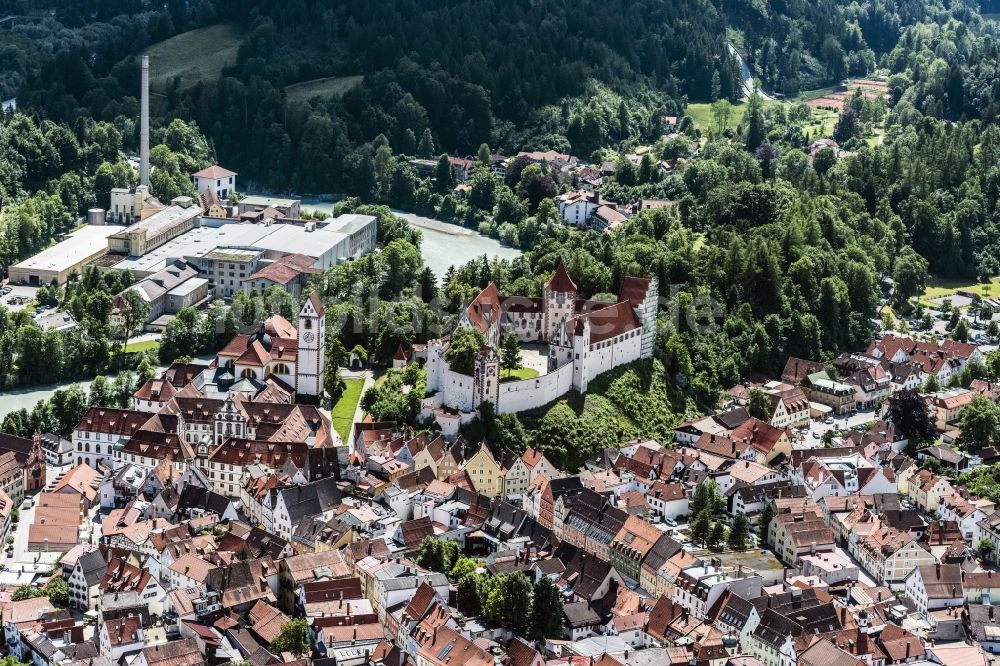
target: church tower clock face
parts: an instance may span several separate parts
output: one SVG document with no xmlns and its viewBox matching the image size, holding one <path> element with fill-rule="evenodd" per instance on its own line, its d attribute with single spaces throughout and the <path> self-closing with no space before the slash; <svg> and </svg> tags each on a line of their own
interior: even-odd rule
<svg viewBox="0 0 1000 666">
<path fill-rule="evenodd" d="M 311 343 L 314 341 L 315 337 L 313 333 L 311 332 L 305 332 L 303 335 L 303 341 L 307 343 Z"/>
</svg>

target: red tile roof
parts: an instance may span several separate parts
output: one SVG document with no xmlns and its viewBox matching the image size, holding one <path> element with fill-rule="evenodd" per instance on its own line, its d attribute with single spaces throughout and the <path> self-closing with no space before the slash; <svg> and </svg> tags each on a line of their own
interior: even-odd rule
<svg viewBox="0 0 1000 666">
<path fill-rule="evenodd" d="M 255 440 L 231 439 L 218 446 L 208 454 L 208 460 L 212 462 L 240 466 L 250 465 L 258 461 L 274 469 L 279 469 L 289 458 L 299 469 L 305 465 L 308 447 L 304 442 L 272 442 Z"/>
<path fill-rule="evenodd" d="M 569 292 L 576 293 L 578 288 L 569 276 L 566 270 L 564 263 L 560 261 L 555 270 L 554 274 L 545 282 L 545 287 L 554 292 Z"/>
<path fill-rule="evenodd" d="M 323 316 L 325 312 L 325 308 L 322 303 L 316 291 L 314 291 L 309 295 L 308 299 L 319 316 Z"/>
<path fill-rule="evenodd" d="M 492 324 L 499 321 L 501 309 L 501 299 L 495 284 L 491 281 L 484 290 L 472 301 L 466 309 L 466 313 L 471 325 L 485 334 Z"/>
<path fill-rule="evenodd" d="M 574 322 L 570 330 L 573 335 L 583 335 L 585 320 L 590 322 L 590 343 L 595 344 L 615 337 L 640 327 L 640 323 L 630 302 L 626 301 L 595 310 L 587 314 L 575 316 L 570 322 Z"/>
<path fill-rule="evenodd" d="M 248 280 L 265 279 L 277 284 L 286 285 L 303 274 L 316 274 L 323 271 L 313 267 L 313 258 L 300 254 L 292 254 L 279 259 L 249 276 Z"/>
<path fill-rule="evenodd" d="M 222 179 L 237 175 L 238 174 L 217 165 L 213 165 L 192 174 L 192 176 L 196 178 L 217 179 Z"/>
<path fill-rule="evenodd" d="M 618 298 L 619 302 L 631 301 L 634 307 L 638 307 L 645 299 L 648 293 L 650 284 L 650 280 L 645 278 L 631 277 L 625 277 Z"/>
<path fill-rule="evenodd" d="M 90 407 L 77 425 L 75 430 L 130 436 L 136 431 L 150 418 L 150 414 L 132 410 L 96 407 Z"/>
</svg>

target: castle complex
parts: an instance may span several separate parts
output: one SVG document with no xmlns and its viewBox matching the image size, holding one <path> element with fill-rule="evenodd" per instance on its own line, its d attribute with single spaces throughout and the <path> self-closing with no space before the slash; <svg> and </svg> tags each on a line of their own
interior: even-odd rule
<svg viewBox="0 0 1000 666">
<path fill-rule="evenodd" d="M 585 392 L 590 381 L 600 374 L 626 363 L 652 356 L 655 337 L 658 289 L 657 279 L 625 278 L 616 304 L 577 298 L 577 288 L 561 262 L 544 286 L 542 297 L 501 296 L 492 282 L 471 302 L 461 315 L 458 326 L 471 327 L 483 333 L 487 343 L 478 355 L 473 377 L 450 370 L 446 360 L 447 340 L 431 340 L 427 347 L 427 390 L 434 394 L 425 403 L 426 408 L 442 407 L 472 413 L 484 401 L 492 402 L 497 413 L 518 412 L 540 407 L 571 390 Z M 501 383 L 498 350 L 501 339 L 509 331 L 515 331 L 520 342 L 548 345 L 548 372 L 535 378 Z"/>
</svg>

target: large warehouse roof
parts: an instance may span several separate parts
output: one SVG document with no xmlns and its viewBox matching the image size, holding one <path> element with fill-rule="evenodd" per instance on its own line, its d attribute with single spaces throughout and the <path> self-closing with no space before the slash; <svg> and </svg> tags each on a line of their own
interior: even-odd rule
<svg viewBox="0 0 1000 666">
<path fill-rule="evenodd" d="M 167 242 L 141 257 L 125 257 L 113 267 L 148 275 L 163 268 L 168 259 L 205 256 L 222 248 L 257 248 L 261 250 L 286 254 L 301 254 L 317 259 L 334 249 L 349 237 L 345 234 L 318 228 L 308 232 L 303 226 L 277 223 L 268 225 L 231 223 L 215 227 L 204 226 L 195 228 Z"/>
<path fill-rule="evenodd" d="M 72 268 L 108 248 L 108 237 L 125 228 L 121 226 L 111 225 L 87 225 L 73 232 L 62 241 L 11 267 L 15 270 L 33 271 L 59 273 Z"/>
</svg>

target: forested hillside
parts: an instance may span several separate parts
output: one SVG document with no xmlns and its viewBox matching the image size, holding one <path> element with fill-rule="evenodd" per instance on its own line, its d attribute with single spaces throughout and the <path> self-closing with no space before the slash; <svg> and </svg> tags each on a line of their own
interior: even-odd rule
<svg viewBox="0 0 1000 666">
<path fill-rule="evenodd" d="M 29 16 L 53 12 L 53 16 L 22 21 L 0 38 L 0 98 L 12 97 L 53 119 L 71 121 L 83 115 L 102 120 L 136 116 L 137 53 L 178 33 L 222 22 L 234 23 L 241 38 L 236 61 L 224 70 L 223 80 L 195 83 L 179 76 L 154 100 L 156 109 L 197 121 L 227 164 L 271 187 L 308 191 L 358 192 L 355 173 L 366 143 L 383 134 L 397 153 L 416 154 L 422 146 L 470 155 L 483 141 L 502 151 L 555 148 L 588 157 L 593 150 L 630 139 L 653 140 L 661 114 L 680 115 L 686 101 L 741 97 L 741 72 L 726 48 L 727 37 L 735 40 L 761 74 L 766 88 L 790 94 L 870 72 L 880 56 L 895 48 L 902 29 L 930 16 L 939 21 L 947 11 L 932 3 L 842 3 L 835 0 L 764 2 L 760 0 L 449 0 L 430 4 L 399 0 L 321 2 L 316 0 L 204 0 L 194 3 L 172 0 L 161 6 L 138 0 L 107 2 L 67 0 L 3 0 L 0 11 Z M 289 107 L 285 87 L 321 78 L 363 75 L 363 82 L 344 93 Z M 620 105 L 609 109 L 596 92 L 607 88 L 624 96 Z M 894 56 L 902 68 L 912 67 L 909 48 Z M 972 21 L 964 5 L 954 2 L 950 14 Z"/>
</svg>

